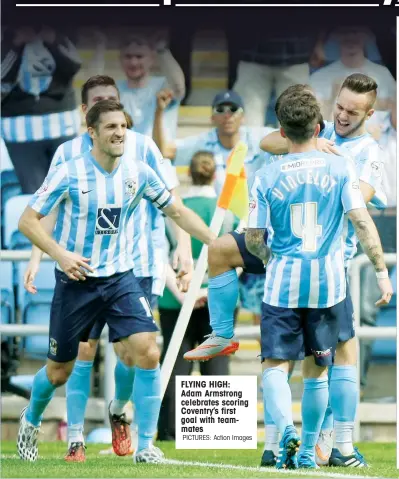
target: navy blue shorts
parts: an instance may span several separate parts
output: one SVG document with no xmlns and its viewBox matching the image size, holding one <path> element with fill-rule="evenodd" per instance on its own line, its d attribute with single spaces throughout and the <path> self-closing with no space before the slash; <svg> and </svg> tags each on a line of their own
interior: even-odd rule
<svg viewBox="0 0 399 479">
<path fill-rule="evenodd" d="M 265 266 L 261 259 L 249 252 L 246 246 L 245 241 L 245 231 L 240 231 L 234 230 L 236 231 L 230 232 L 236 242 L 244 264 L 244 268 L 246 272 L 254 274 L 265 274 Z M 267 233 L 266 231 L 264 237 L 266 243 L 267 241 Z"/>
<path fill-rule="evenodd" d="M 153 277 L 138 277 L 137 280 L 146 298 L 150 305 L 152 311 L 154 310 L 158 300 L 158 296 L 152 294 Z M 104 316 L 95 321 L 94 325 L 89 334 L 89 339 L 98 340 L 101 336 L 103 330 L 107 322 L 106 317 Z"/>
<path fill-rule="evenodd" d="M 349 286 L 347 283 L 347 293 L 345 299 L 340 303 L 335 306 L 339 307 L 339 333 L 338 342 L 345 342 L 356 336 L 355 335 L 354 322 L 354 311 L 351 297 L 350 292 Z"/>
<path fill-rule="evenodd" d="M 261 355 L 262 359 L 302 360 L 307 356 L 313 355 L 317 366 L 328 366 L 333 364 L 340 326 L 339 317 L 342 302 L 332 307 L 320 309 L 300 308 L 287 308 L 271 306 L 263 302 L 262 307 L 261 330 Z"/>
<path fill-rule="evenodd" d="M 62 272 L 55 270 L 56 284 L 51 309 L 48 359 L 58 362 L 67 362 L 77 358 L 79 342 L 88 340 L 90 332 L 97 318 L 105 318 L 109 328 L 110 341 L 116 342 L 133 334 L 144 332 L 154 332 L 158 331 L 147 299 L 132 271 L 113 275 L 107 278 L 88 278 L 84 281 L 72 281 Z"/>
</svg>

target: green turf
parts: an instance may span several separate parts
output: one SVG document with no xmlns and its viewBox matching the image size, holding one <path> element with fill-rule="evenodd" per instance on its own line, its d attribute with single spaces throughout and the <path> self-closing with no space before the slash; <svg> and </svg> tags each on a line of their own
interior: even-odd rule
<svg viewBox="0 0 399 479">
<path fill-rule="evenodd" d="M 105 449 L 104 445 L 89 445 L 87 451 L 87 461 L 83 464 L 68 464 L 64 462 L 65 444 L 61 443 L 40 443 L 39 460 L 35 463 L 27 463 L 20 460 L 17 455 L 15 443 L 4 440 L 1 444 L 1 477 L 6 478 L 126 478 L 216 478 L 220 477 L 235 478 L 286 477 L 287 474 L 279 473 L 275 470 L 231 470 L 218 467 L 205 467 L 181 465 L 151 465 L 147 464 L 133 465 L 130 457 L 103 456 L 98 454 L 100 450 Z M 300 471 L 302 475 L 340 477 L 345 474 L 367 477 L 395 478 L 399 476 L 396 466 L 396 456 L 395 443 L 381 444 L 366 443 L 358 446 L 371 465 L 371 469 L 324 468 L 319 471 Z M 161 443 L 161 447 L 168 459 L 235 465 L 249 467 L 258 467 L 263 446 L 259 445 L 258 450 L 175 450 L 174 443 Z"/>
</svg>

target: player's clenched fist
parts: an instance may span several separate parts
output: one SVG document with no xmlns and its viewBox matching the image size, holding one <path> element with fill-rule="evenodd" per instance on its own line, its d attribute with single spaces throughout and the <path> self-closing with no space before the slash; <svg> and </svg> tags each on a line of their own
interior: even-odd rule
<svg viewBox="0 0 399 479">
<path fill-rule="evenodd" d="M 157 95 L 157 105 L 158 109 L 163 110 L 167 108 L 171 102 L 173 98 L 173 91 L 170 89 L 165 89 L 167 88 L 160 90 Z"/>
<path fill-rule="evenodd" d="M 87 272 L 95 273 L 93 269 L 89 264 L 90 259 L 69 251 L 64 250 L 55 258 L 61 268 L 68 277 L 73 280 L 78 281 L 82 281 L 86 279 Z"/>
</svg>

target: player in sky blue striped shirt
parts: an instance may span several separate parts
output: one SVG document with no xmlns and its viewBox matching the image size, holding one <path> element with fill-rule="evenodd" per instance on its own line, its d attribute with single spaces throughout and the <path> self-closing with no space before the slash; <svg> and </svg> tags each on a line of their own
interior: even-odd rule
<svg viewBox="0 0 399 479">
<path fill-rule="evenodd" d="M 382 182 L 384 163 L 384 152 L 367 132 L 367 121 L 374 113 L 373 106 L 376 99 L 378 86 L 372 78 L 362 74 L 352 74 L 344 81 L 338 96 L 334 110 L 334 123 L 324 122 L 325 127 L 320 135 L 318 148 L 325 150 L 336 149 L 340 155 L 349 153 L 355 163 L 356 171 L 365 203 L 372 203 L 382 209 L 386 204 L 386 198 Z M 327 463 L 347 467 L 356 467 L 364 465 L 365 461 L 353 444 L 353 431 L 358 401 L 357 373 L 356 369 L 357 353 L 353 320 L 353 306 L 348 289 L 346 300 L 346 313 L 340 314 L 340 324 L 339 343 L 337 349 L 337 358 L 338 366 L 333 366 L 331 373 L 331 382 L 341 386 L 341 391 L 335 398 L 335 412 L 334 423 L 330 404 L 327 409 L 320 436 L 316 448 L 318 465 L 323 465 Z M 345 262 L 346 268 L 356 252 L 357 239 L 351 222 L 344 218 Z M 278 134 L 272 133 L 262 141 L 262 148 L 273 153 L 286 153 L 288 144 Z M 333 427 L 335 431 L 335 444 L 333 448 Z"/>
<path fill-rule="evenodd" d="M 377 230 L 366 209 L 353 164 L 344 158 L 316 151 L 316 139 L 319 131 L 320 108 L 312 93 L 304 91 L 281 100 L 277 112 L 282 134 L 287 139 L 290 155 L 265 167 L 256 174 L 251 194 L 251 209 L 246 239 L 248 249 L 267 264 L 266 273 L 265 298 L 262 306 L 261 341 L 264 396 L 267 408 L 282 436 L 276 468 L 316 468 L 315 449 L 329 397 L 327 367 L 333 363 L 340 328 L 339 317 L 345 305 L 346 280 L 345 276 L 342 234 L 344 213 L 348 213 L 365 251 L 379 274 L 385 276 L 379 283 L 382 295 L 380 303 L 387 304 L 391 299 L 392 291 Z M 299 459 L 295 456 L 300 442 L 293 423 L 291 397 L 287 374 L 290 360 L 304 359 L 304 388 L 302 418 L 302 438 Z M 331 396 L 337 395 L 337 385 L 331 383 Z M 264 241 L 266 230 L 268 234 L 267 246 Z"/>
<path fill-rule="evenodd" d="M 55 289 L 50 320 L 50 342 L 47 365 L 35 375 L 29 406 L 22 411 L 18 442 L 18 452 L 22 459 L 34 461 L 38 456 L 37 437 L 43 412 L 50 401 L 55 389 L 67 381 L 78 353 L 79 341 L 86 340 L 96 318 L 104 316 L 109 327 L 111 342 L 121 341 L 136 365 L 133 398 L 136 408 L 139 442 L 133 458 L 135 462 L 161 462 L 163 453 L 152 445 L 160 407 L 160 384 L 159 353 L 156 343 L 156 326 L 148 301 L 134 274 L 129 244 L 134 213 L 142 197 L 146 197 L 190 234 L 207 244 L 215 237 L 197 216 L 176 202 L 150 167 L 138 159 L 132 161 L 123 156 L 125 134 L 127 125 L 123 105 L 113 100 L 104 100 L 95 104 L 86 116 L 88 130 L 93 143 L 92 150 L 76 158 L 69 158 L 62 164 L 53 168 L 21 217 L 19 224 L 20 229 L 34 244 L 54 258 L 57 264 Z M 58 206 L 56 234 L 56 241 L 41 227 L 40 218 Z"/>
<path fill-rule="evenodd" d="M 137 227 L 134 240 L 129 242 L 134 265 L 133 271 L 152 306 L 158 295 L 162 294 L 163 286 L 165 281 L 164 274 L 165 265 L 163 243 L 165 232 L 164 220 L 158 210 L 150 202 L 142 200 L 134 213 L 136 220 L 141 222 L 139 235 Z M 105 323 L 105 318 L 99 319 L 90 333 L 89 342 L 80 343 L 78 359 L 67 385 L 68 447 L 75 446 L 66 457 L 67 462 L 80 460 L 79 450 L 84 453 L 84 448 L 75 445 L 84 444 L 83 429 L 85 411 L 90 391 L 90 375 L 100 336 Z M 127 403 L 132 393 L 134 369 L 124 364 L 131 364 L 131 359 L 117 343 L 115 347 L 119 354 L 123 353 L 124 363 L 118 358 L 115 370 L 116 389 L 114 400 L 111 405 L 111 425 L 115 436 L 114 445 L 117 454 L 126 454 L 131 448 L 129 426 L 124 420 L 123 405 Z M 150 138 L 130 131 L 126 131 L 124 155 L 133 159 L 138 157 L 147 163 L 163 181 L 170 192 L 179 184 L 168 163 L 164 162 L 158 149 Z M 119 99 L 119 93 L 114 80 L 102 74 L 88 79 L 82 87 L 82 109 L 85 114 L 94 104 L 103 99 Z M 52 167 L 62 163 L 68 158 L 78 156 L 92 149 L 92 140 L 87 132 L 63 144 L 57 149 L 52 162 Z M 25 287 L 31 294 L 36 292 L 33 281 L 40 262 L 42 252 L 33 246 L 31 260 L 28 265 L 24 278 Z M 187 265 L 191 261 L 190 251 L 184 240 L 185 236 L 181 235 L 177 252 L 183 271 L 188 270 Z M 52 215 L 41 220 L 48 232 L 53 232 L 56 218 Z M 178 233 L 184 233 L 178 228 Z"/>
</svg>

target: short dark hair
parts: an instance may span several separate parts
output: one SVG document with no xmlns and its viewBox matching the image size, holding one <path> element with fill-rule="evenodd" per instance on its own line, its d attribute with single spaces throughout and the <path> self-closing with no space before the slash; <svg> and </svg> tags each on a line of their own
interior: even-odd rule
<svg viewBox="0 0 399 479">
<path fill-rule="evenodd" d="M 290 86 L 280 94 L 280 95 L 277 99 L 275 106 L 275 113 L 278 118 L 278 111 L 282 102 L 288 98 L 304 92 L 307 92 L 311 94 L 313 90 L 311 86 L 307 84 L 296 84 Z M 325 127 L 324 121 L 321 111 L 320 116 L 318 121 L 322 131 Z"/>
<path fill-rule="evenodd" d="M 101 114 L 111 112 L 115 112 L 120 111 L 124 113 L 124 107 L 120 102 L 113 100 L 107 99 L 109 100 L 102 100 L 96 103 L 88 112 L 86 116 L 86 123 L 87 127 L 97 128 L 100 121 Z"/>
<path fill-rule="evenodd" d="M 209 151 L 199 151 L 194 154 L 190 163 L 189 168 L 190 174 L 194 185 L 209 185 L 212 183 L 213 179 L 216 169 L 216 165 L 213 153 Z"/>
<path fill-rule="evenodd" d="M 369 94 L 370 98 L 370 108 L 374 105 L 377 95 L 378 84 L 374 79 L 364 74 L 360 73 L 355 73 L 348 76 L 344 81 L 341 86 L 341 90 L 345 88 L 355 93 L 362 94 Z"/>
<path fill-rule="evenodd" d="M 314 95 L 306 91 L 290 96 L 282 100 L 278 112 L 278 119 L 287 137 L 293 142 L 299 144 L 304 143 L 311 139 L 314 134 L 316 126 L 320 120 L 321 114 L 319 105 Z"/>
<path fill-rule="evenodd" d="M 276 101 L 275 108 L 275 112 L 277 116 L 278 114 L 278 110 L 282 101 L 288 97 L 306 91 L 312 91 L 312 89 L 310 85 L 304 84 L 295 84 L 290 86 L 280 94 Z"/>
<path fill-rule="evenodd" d="M 109 76 L 105 75 L 96 75 L 89 78 L 83 85 L 81 91 L 81 98 L 82 104 L 87 104 L 88 100 L 88 94 L 89 90 L 98 86 L 110 86 L 114 87 L 117 91 L 119 97 L 119 90 L 113 78 Z"/>
</svg>

